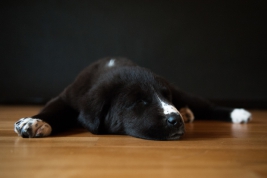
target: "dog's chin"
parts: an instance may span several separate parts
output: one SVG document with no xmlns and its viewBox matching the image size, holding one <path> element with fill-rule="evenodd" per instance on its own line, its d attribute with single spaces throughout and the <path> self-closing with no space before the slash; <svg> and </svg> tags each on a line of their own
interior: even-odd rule
<svg viewBox="0 0 267 178">
<path fill-rule="evenodd" d="M 133 137 L 141 138 L 147 140 L 163 141 L 167 141 L 178 140 L 183 136 L 183 133 L 178 132 L 172 133 L 167 136 L 168 135 L 160 137 L 156 136 L 155 138 L 155 136 L 151 137 L 152 136 L 147 136 L 141 135 L 143 136 L 138 135 L 137 137 L 136 135 Z"/>
<path fill-rule="evenodd" d="M 161 141 L 171 141 L 178 140 L 185 134 L 180 132 L 174 132 L 176 133 L 172 133 L 165 137 L 159 138 L 149 138 L 149 139 Z"/>
<path fill-rule="evenodd" d="M 185 130 L 184 126 L 179 126 L 181 127 L 177 130 L 173 130 L 169 135 L 167 139 L 168 140 L 178 140 L 184 135 L 185 131 Z"/>
<path fill-rule="evenodd" d="M 179 140 L 183 135 L 183 133 L 174 133 L 170 135 L 167 139 L 168 140 Z"/>
</svg>

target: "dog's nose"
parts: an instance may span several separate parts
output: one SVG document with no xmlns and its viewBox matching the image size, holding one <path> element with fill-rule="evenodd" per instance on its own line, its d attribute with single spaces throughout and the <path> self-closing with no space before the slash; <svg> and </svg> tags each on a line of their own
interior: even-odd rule
<svg viewBox="0 0 267 178">
<path fill-rule="evenodd" d="M 182 123 L 182 119 L 180 115 L 176 114 L 172 114 L 168 116 L 167 119 L 168 124 L 172 126 L 181 125 Z"/>
</svg>

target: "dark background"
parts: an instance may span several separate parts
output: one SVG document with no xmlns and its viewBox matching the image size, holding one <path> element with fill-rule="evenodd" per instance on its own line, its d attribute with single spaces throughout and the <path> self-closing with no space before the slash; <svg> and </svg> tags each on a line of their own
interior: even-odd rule
<svg viewBox="0 0 267 178">
<path fill-rule="evenodd" d="M 157 0 L 152 1 L 144 0 L 75 0 L 71 1 L 49 0 L 8 1 L 2 0 L 0 4 L 0 103 L 4 104 L 9 103 L 17 104 L 26 103 L 42 103 L 55 96 L 63 90 L 65 86 L 72 82 L 81 69 L 97 59 L 108 56 L 125 56 L 163 76 L 183 89 L 210 99 L 220 104 L 254 108 L 267 108 L 266 62 L 267 58 L 266 37 L 267 30 L 266 25 L 266 17 L 267 7 L 264 0 L 244 1 L 223 1 Z"/>
</svg>

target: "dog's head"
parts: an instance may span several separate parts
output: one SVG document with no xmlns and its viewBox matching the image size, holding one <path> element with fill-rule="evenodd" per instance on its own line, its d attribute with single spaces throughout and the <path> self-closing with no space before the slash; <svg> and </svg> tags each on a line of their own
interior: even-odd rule
<svg viewBox="0 0 267 178">
<path fill-rule="evenodd" d="M 158 140 L 171 140 L 178 139 L 184 134 L 184 125 L 182 117 L 177 109 L 172 105 L 172 93 L 169 85 L 166 81 L 147 70 L 139 67 L 126 67 L 103 76 L 101 80 L 92 87 L 84 97 L 82 104 L 84 106 L 80 113 L 79 119 L 87 129 L 88 128 L 92 133 L 103 134 L 125 134 L 140 138 Z"/>
</svg>

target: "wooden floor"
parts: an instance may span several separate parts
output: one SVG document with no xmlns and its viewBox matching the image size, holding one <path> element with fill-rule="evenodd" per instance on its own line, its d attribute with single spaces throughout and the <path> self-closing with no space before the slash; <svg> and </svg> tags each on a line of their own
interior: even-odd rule
<svg viewBox="0 0 267 178">
<path fill-rule="evenodd" d="M 49 178 L 107 177 L 126 178 L 132 177 L 137 178 L 177 177 L 184 178 L 190 177 L 197 178 L 213 178 L 220 177 L 224 178 L 239 177 L 246 178 L 267 177 L 267 111 L 252 111 L 253 115 L 253 121 L 248 124 L 233 124 L 214 121 L 210 122 L 204 121 L 198 121 L 186 125 L 187 133 L 180 141 L 152 141 L 139 139 L 128 136 L 107 135 L 97 136 L 83 130 L 76 130 L 53 137 L 28 139 L 18 137 L 13 130 L 13 124 L 18 118 L 35 114 L 41 108 L 38 106 L 0 106 L 0 178 L 18 177 L 22 178 L 26 177 Z"/>
</svg>

